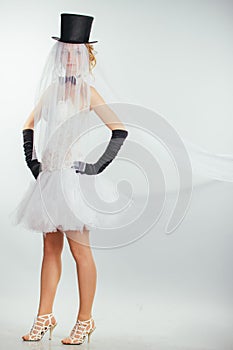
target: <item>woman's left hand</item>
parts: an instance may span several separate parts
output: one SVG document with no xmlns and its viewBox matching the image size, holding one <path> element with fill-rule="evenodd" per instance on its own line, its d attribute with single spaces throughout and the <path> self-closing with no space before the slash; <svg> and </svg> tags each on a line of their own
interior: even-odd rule
<svg viewBox="0 0 233 350">
<path fill-rule="evenodd" d="M 92 164 L 81 161 L 74 161 L 72 166 L 70 167 L 75 169 L 76 173 L 79 173 L 89 175 L 97 175 L 97 169 L 95 164 Z"/>
</svg>

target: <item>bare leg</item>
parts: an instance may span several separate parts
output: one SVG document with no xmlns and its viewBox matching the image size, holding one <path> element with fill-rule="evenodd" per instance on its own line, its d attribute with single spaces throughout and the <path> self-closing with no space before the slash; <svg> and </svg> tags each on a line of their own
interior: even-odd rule
<svg viewBox="0 0 233 350">
<path fill-rule="evenodd" d="M 40 299 L 38 311 L 38 315 L 42 315 L 52 313 L 53 305 L 54 300 L 57 287 L 61 274 L 61 255 L 63 247 L 64 235 L 60 232 L 51 232 L 46 234 L 46 237 L 43 236 L 44 246 L 44 252 L 41 270 L 41 278 L 40 295 Z M 22 337 L 26 340 L 29 338 L 28 334 Z M 53 316 L 52 323 L 57 322 Z"/>
<path fill-rule="evenodd" d="M 89 320 L 92 316 L 92 307 L 96 288 L 97 272 L 95 264 L 90 246 L 89 237 L 89 231 L 85 229 L 83 234 L 78 231 L 67 231 L 67 238 L 70 248 L 71 252 L 76 263 L 77 274 L 78 278 L 79 298 L 80 304 L 77 319 L 81 320 Z"/>
<path fill-rule="evenodd" d="M 38 314 L 46 314 L 52 312 L 53 304 L 56 292 L 57 286 L 61 276 L 62 265 L 61 260 L 61 255 L 63 247 L 64 239 L 64 235 L 60 232 L 53 232 L 47 233 L 46 238 L 43 236 L 44 246 L 44 253 L 41 272 L 40 302 L 39 303 Z"/>
</svg>

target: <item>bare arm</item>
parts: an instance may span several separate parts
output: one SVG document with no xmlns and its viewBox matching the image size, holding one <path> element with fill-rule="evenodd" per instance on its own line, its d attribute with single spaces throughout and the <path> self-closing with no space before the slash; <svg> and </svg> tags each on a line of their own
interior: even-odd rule
<svg viewBox="0 0 233 350">
<path fill-rule="evenodd" d="M 124 125 L 119 118 L 113 111 L 106 103 L 102 97 L 97 91 L 94 87 L 91 86 L 91 96 L 90 109 L 95 111 L 95 112 L 106 125 L 110 130 L 119 129 L 126 130 Z"/>
<path fill-rule="evenodd" d="M 112 135 L 108 145 L 103 154 L 98 160 L 98 161 L 93 164 L 88 163 L 80 161 L 74 161 L 74 165 L 72 166 L 76 171 L 78 173 L 90 175 L 96 175 L 100 173 L 111 163 L 118 153 L 122 145 L 128 134 L 128 132 L 125 128 L 123 124 L 118 117 L 108 106 L 100 95 L 95 88 L 91 87 L 91 98 L 90 109 L 95 111 L 96 113 L 106 125 L 112 132 Z"/>
<path fill-rule="evenodd" d="M 42 102 L 42 97 L 41 99 L 35 108 L 34 108 L 25 122 L 23 126 L 23 129 L 34 129 L 34 118 L 35 114 L 37 116 L 37 120 L 41 118 Z"/>
<path fill-rule="evenodd" d="M 38 115 L 37 119 L 38 118 L 42 117 L 41 116 L 41 107 L 42 105 L 41 100 L 35 108 L 34 108 L 25 122 L 23 126 L 23 130 L 26 129 L 34 129 L 34 118 L 36 112 Z"/>
<path fill-rule="evenodd" d="M 40 119 L 41 115 L 41 111 L 42 105 L 46 98 L 48 97 L 52 90 L 52 86 L 49 86 L 45 91 L 42 96 L 35 108 L 34 108 L 25 122 L 23 126 L 23 130 L 26 129 L 34 129 L 34 118 L 35 114 L 37 115 L 37 119 Z"/>
<path fill-rule="evenodd" d="M 29 116 L 25 122 L 23 126 L 23 130 L 26 129 L 33 129 L 34 127 L 34 109 L 30 114 Z"/>
</svg>

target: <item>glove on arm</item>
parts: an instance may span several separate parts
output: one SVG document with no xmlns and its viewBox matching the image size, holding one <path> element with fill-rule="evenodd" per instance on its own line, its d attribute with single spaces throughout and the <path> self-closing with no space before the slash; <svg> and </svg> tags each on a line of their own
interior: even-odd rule
<svg viewBox="0 0 233 350">
<path fill-rule="evenodd" d="M 72 168 L 75 168 L 77 174 L 78 173 L 90 175 L 95 175 L 101 173 L 113 160 L 116 156 L 120 149 L 123 143 L 128 135 L 128 131 L 126 130 L 119 129 L 116 129 L 112 130 L 112 135 L 108 145 L 104 153 L 95 164 L 86 163 L 81 161 L 74 161 L 74 166 L 73 164 Z"/>
<path fill-rule="evenodd" d="M 24 145 L 23 143 L 25 158 L 27 164 L 36 180 L 38 176 L 40 171 L 40 167 L 41 163 L 36 159 L 33 159 L 32 161 L 33 146 L 33 142 L 34 130 L 32 129 L 23 129 L 23 139 Z"/>
</svg>

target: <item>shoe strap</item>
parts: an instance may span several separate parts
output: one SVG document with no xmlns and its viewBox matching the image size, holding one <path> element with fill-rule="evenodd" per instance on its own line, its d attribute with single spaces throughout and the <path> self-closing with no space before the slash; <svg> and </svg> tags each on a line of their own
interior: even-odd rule
<svg viewBox="0 0 233 350">
<path fill-rule="evenodd" d="M 53 312 L 52 313 L 40 315 L 36 314 L 38 315 L 34 318 L 34 323 L 37 324 L 35 323 L 39 324 L 38 323 L 42 325 L 44 325 L 44 324 L 48 319 L 49 321 L 49 325 L 53 324 L 52 323 L 52 317 L 54 317 Z"/>
<path fill-rule="evenodd" d="M 41 332 L 44 328 L 45 327 L 49 328 L 52 324 L 51 322 L 51 318 L 53 315 L 53 311 L 52 313 L 40 315 L 37 314 L 35 318 L 34 317 L 34 322 L 31 328 L 29 333 L 30 335 L 30 340 L 40 340 L 41 338 Z M 49 324 L 46 326 L 44 325 L 46 321 L 46 320 L 50 319 L 49 320 Z M 50 317 L 46 319 L 45 316 L 49 316 Z M 42 318 L 42 320 L 39 319 Z"/>
<path fill-rule="evenodd" d="M 38 315 L 35 317 L 40 318 L 44 318 L 46 316 L 47 317 L 48 316 L 52 317 L 53 315 L 53 311 L 52 313 L 40 315 L 36 314 Z"/>
<path fill-rule="evenodd" d="M 82 321 L 78 319 L 77 322 L 77 323 L 84 324 L 91 322 L 93 320 L 92 316 L 90 319 Z"/>
<path fill-rule="evenodd" d="M 73 344 L 74 341 L 79 341 L 83 342 L 85 336 L 89 333 L 94 329 L 93 324 L 94 321 L 92 317 L 88 320 L 83 320 L 85 321 L 77 320 L 77 321 L 71 332 L 70 337 L 70 338 Z M 89 324 L 90 326 L 89 330 L 86 329 Z M 90 323 L 91 321 L 91 325 Z M 81 335 L 80 333 L 81 331 Z"/>
</svg>

